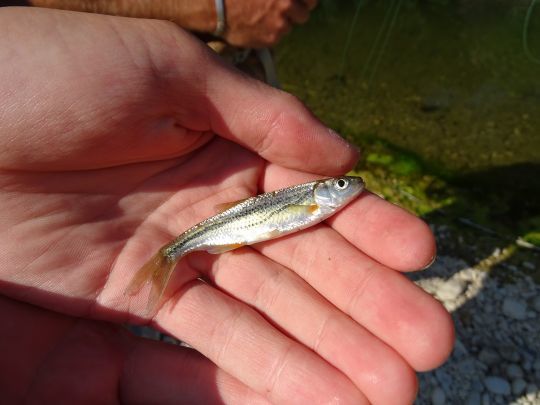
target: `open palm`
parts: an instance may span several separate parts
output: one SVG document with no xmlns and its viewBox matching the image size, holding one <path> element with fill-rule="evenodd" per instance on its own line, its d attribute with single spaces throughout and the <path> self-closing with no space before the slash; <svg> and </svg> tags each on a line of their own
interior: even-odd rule
<svg viewBox="0 0 540 405">
<path fill-rule="evenodd" d="M 0 60 L 11 61 L 0 69 L 1 84 L 0 127 L 4 147 L 0 152 L 0 243 L 0 289 L 7 298 L 0 300 L 0 311 L 23 331 L 43 336 L 43 350 L 24 354 L 34 359 L 52 351 L 42 362 L 28 361 L 24 372 L 10 374 L 12 396 L 61 397 L 105 399 L 146 402 L 216 401 L 287 402 L 403 403 L 413 400 L 416 384 L 413 370 L 434 367 L 444 359 L 452 344 L 452 325 L 441 306 L 394 270 L 415 270 L 428 264 L 434 255 L 433 239 L 424 222 L 368 193 L 327 223 L 288 237 L 221 255 L 193 254 L 180 261 L 159 310 L 150 320 L 145 316 L 147 289 L 132 297 L 123 294 L 132 275 L 159 247 L 190 226 L 215 213 L 214 205 L 314 178 L 307 172 L 322 175 L 342 174 L 355 162 L 356 152 L 313 118 L 296 99 L 244 77 L 224 66 L 200 44 L 168 23 L 51 11 L 14 9 L 0 12 L 0 26 L 8 26 L 8 35 L 0 36 Z M 111 323 L 148 323 L 190 344 L 206 357 L 187 349 L 137 339 Z M 8 360 L 18 362 L 27 342 L 5 333 L 6 343 L 14 347 Z M 84 377 L 76 376 L 70 362 L 76 362 Z M 59 381 L 76 380 L 59 390 Z"/>
</svg>

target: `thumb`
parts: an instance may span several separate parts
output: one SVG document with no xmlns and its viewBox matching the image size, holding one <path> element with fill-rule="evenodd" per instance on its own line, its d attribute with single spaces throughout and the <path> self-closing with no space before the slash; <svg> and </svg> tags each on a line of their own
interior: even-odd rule
<svg viewBox="0 0 540 405">
<path fill-rule="evenodd" d="M 351 169 L 357 161 L 359 154 L 357 149 L 342 138 L 335 132 L 324 125 L 294 96 L 266 85 L 222 64 L 215 64 L 208 70 L 207 87 L 206 86 L 211 129 L 223 137 L 243 145 L 257 153 L 266 160 L 284 167 L 325 175 L 341 174 Z"/>
</svg>

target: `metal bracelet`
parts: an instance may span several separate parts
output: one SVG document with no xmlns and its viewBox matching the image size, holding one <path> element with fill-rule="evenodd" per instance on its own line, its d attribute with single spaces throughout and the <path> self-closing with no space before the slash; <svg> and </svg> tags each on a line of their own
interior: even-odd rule
<svg viewBox="0 0 540 405">
<path fill-rule="evenodd" d="M 225 14 L 225 9 L 224 0 L 215 0 L 215 3 L 217 18 L 216 28 L 213 34 L 213 35 L 217 37 L 221 37 L 225 31 L 226 27 Z"/>
</svg>

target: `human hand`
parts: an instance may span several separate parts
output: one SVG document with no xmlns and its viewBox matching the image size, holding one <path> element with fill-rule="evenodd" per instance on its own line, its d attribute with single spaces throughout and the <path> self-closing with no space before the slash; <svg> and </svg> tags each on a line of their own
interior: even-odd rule
<svg viewBox="0 0 540 405">
<path fill-rule="evenodd" d="M 199 43 L 170 23 L 31 9 L 0 10 L 0 129 L 3 147 L 0 151 L 0 243 L 0 288 L 3 295 L 44 308 L 24 307 L 26 324 L 39 322 L 41 332 L 53 337 L 46 341 L 64 349 L 65 325 L 81 324 L 80 349 L 95 341 L 95 352 L 51 351 L 47 360 L 71 361 L 52 379 L 40 371 L 40 342 L 28 343 L 32 386 L 12 383 L 7 388 L 14 397 L 38 386 L 59 390 L 75 379 L 95 382 L 95 391 L 125 401 L 158 392 L 173 392 L 161 402 L 175 402 L 179 379 L 198 383 L 182 385 L 182 397 L 204 402 L 210 389 L 225 402 L 256 401 L 315 403 L 340 400 L 346 403 L 410 403 L 417 389 L 414 371 L 436 367 L 447 355 L 454 339 L 450 317 L 436 301 L 398 273 L 424 267 L 435 255 L 434 239 L 424 222 L 373 195 L 365 194 L 327 223 L 295 235 L 217 256 L 194 254 L 182 260 L 172 278 L 162 307 L 152 319 L 145 319 L 145 291 L 133 298 L 122 294 L 133 273 L 164 243 L 191 225 L 213 214 L 213 205 L 314 178 L 304 172 L 332 175 L 344 172 L 354 164 L 356 152 L 317 121 L 292 97 L 229 69 Z M 127 336 L 108 322 L 147 323 L 189 344 L 205 356 Z M 79 361 L 81 357 L 114 360 L 114 371 Z M 150 371 L 162 369 L 160 381 L 142 371 L 151 359 Z M 20 314 L 19 304 L 4 300 L 7 313 Z M 145 356 L 131 358 L 135 346 L 143 348 Z M 74 400 L 86 396 L 71 383 Z"/>
<path fill-rule="evenodd" d="M 317 5 L 317 0 L 224 0 L 226 16 L 226 31 L 222 36 L 229 44 L 240 47 L 257 48 L 273 46 L 287 33 L 291 30 L 293 24 L 303 24 L 308 20 L 310 12 Z M 209 34 L 215 32 L 217 21 L 215 0 L 194 1 L 190 0 L 139 0 L 121 1 L 115 0 L 90 2 L 83 0 L 28 0 L 29 3 L 37 6 L 86 11 L 125 16 L 149 18 L 156 18 L 173 21 L 186 29 Z"/>
<path fill-rule="evenodd" d="M 317 4 L 317 0 L 257 0 L 253 1 L 237 0 L 225 0 L 227 29 L 223 37 L 226 41 L 232 45 L 257 48 L 274 46 L 291 30 L 294 24 L 304 24 L 309 18 L 309 14 Z"/>
<path fill-rule="evenodd" d="M 202 403 L 206 404 L 223 403 L 268 403 L 265 399 L 192 349 L 136 337 L 120 325 L 68 316 L 0 296 L 0 345 L 3 349 L 0 371 L 0 382 L 3 403 L 89 403 L 93 404 L 134 403 Z"/>
</svg>

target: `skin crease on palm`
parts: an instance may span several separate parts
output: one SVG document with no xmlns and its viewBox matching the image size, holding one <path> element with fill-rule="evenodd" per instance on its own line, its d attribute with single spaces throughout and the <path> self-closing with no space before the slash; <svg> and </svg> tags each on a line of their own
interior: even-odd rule
<svg viewBox="0 0 540 405">
<path fill-rule="evenodd" d="M 436 254 L 433 237 L 424 222 L 368 192 L 323 225 L 284 238 L 216 256 L 195 253 L 179 263 L 158 312 L 151 318 L 144 317 L 148 288 L 131 298 L 122 294 L 132 275 L 160 246 L 195 223 L 215 213 L 214 205 L 319 177 L 344 173 L 354 165 L 358 152 L 321 124 L 293 97 L 244 76 L 225 65 L 196 40 L 171 23 L 40 9 L 0 8 L 0 238 L 1 346 L 4 350 L 0 375 L 0 387 L 7 402 L 59 400 L 96 402 L 305 403 L 410 403 L 417 389 L 414 371 L 434 368 L 447 358 L 453 343 L 452 321 L 442 306 L 399 273 L 427 266 Z M 131 336 L 120 323 L 149 324 L 192 345 L 197 351 Z"/>
</svg>

